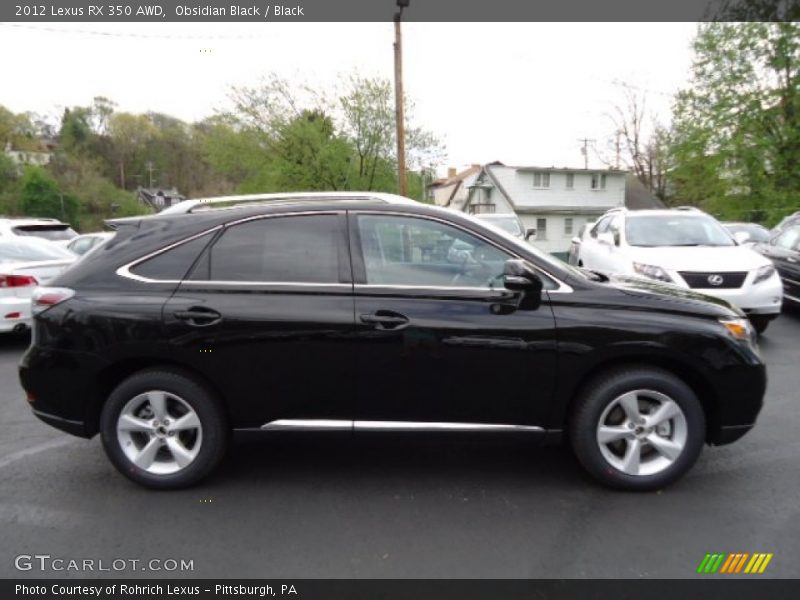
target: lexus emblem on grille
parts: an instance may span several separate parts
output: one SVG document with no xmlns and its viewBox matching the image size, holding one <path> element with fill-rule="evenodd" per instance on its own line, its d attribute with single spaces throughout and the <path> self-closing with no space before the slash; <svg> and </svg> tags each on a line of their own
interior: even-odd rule
<svg viewBox="0 0 800 600">
<path fill-rule="evenodd" d="M 711 274 L 713 275 L 709 275 L 707 279 L 709 283 L 710 284 L 714 286 L 718 286 L 722 284 L 724 280 L 723 276 L 718 274 Z"/>
</svg>

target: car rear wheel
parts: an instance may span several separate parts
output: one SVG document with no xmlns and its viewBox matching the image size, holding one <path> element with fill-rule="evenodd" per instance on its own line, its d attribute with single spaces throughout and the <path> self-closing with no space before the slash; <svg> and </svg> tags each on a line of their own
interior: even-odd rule
<svg viewBox="0 0 800 600">
<path fill-rule="evenodd" d="M 595 379 L 586 386 L 577 401 L 570 425 L 570 439 L 576 455 L 587 471 L 602 483 L 616 488 L 634 490 L 651 490 L 663 487 L 677 480 L 689 470 L 698 458 L 705 438 L 705 418 L 703 410 L 693 391 L 680 379 L 665 371 L 653 368 L 630 368 L 615 371 Z"/>
<path fill-rule="evenodd" d="M 112 392 L 101 413 L 101 432 L 104 449 L 112 463 L 123 474 L 140 485 L 160 489 L 174 489 L 190 486 L 208 475 L 222 458 L 227 444 L 228 431 L 224 414 L 216 398 L 203 386 L 186 374 L 165 370 L 148 370 L 133 375 L 125 380 Z"/>
</svg>

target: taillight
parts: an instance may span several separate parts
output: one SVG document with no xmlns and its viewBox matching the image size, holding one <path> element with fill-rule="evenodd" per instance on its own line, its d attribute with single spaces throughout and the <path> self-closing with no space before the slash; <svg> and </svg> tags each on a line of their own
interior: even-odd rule
<svg viewBox="0 0 800 600">
<path fill-rule="evenodd" d="M 68 288 L 56 287 L 39 287 L 32 293 L 32 308 L 34 312 L 40 312 L 45 309 L 65 301 L 74 296 L 74 290 Z"/>
<path fill-rule="evenodd" d="M 35 277 L 27 275 L 19 275 L 9 274 L 7 275 L 0 275 L 0 288 L 26 287 L 39 285 Z"/>
</svg>

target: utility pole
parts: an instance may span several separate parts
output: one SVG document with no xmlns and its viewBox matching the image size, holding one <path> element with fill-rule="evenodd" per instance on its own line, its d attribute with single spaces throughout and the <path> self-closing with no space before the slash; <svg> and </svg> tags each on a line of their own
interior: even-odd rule
<svg viewBox="0 0 800 600">
<path fill-rule="evenodd" d="M 577 140 L 583 144 L 581 152 L 584 156 L 584 168 L 588 171 L 588 147 L 590 143 L 594 144 L 593 143 L 597 140 L 586 138 L 581 138 Z"/>
<path fill-rule="evenodd" d="M 394 22 L 395 32 L 394 55 L 395 81 L 396 127 L 398 174 L 398 189 L 401 196 L 407 196 L 407 185 L 405 147 L 404 102 L 402 63 L 402 42 L 401 21 L 403 8 L 408 7 L 410 0 L 395 0 L 399 10 L 395 13 Z"/>
<path fill-rule="evenodd" d="M 153 176 L 154 166 L 152 162 L 153 161 L 147 161 L 146 166 L 147 169 L 149 173 L 149 189 L 153 189 Z"/>
</svg>

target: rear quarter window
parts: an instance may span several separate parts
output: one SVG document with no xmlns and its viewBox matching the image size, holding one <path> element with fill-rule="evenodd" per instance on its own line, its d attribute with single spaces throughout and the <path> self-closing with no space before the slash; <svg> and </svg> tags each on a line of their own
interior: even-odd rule
<svg viewBox="0 0 800 600">
<path fill-rule="evenodd" d="M 209 232 L 158 254 L 130 268 L 130 272 L 138 276 L 154 280 L 175 281 L 183 280 L 199 256 L 211 240 L 215 232 Z"/>
</svg>

